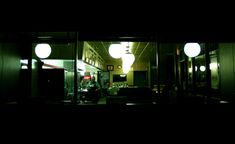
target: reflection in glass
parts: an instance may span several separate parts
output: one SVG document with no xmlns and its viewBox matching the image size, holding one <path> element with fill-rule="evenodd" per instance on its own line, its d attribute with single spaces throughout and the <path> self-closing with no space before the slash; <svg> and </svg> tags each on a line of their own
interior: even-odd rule
<svg viewBox="0 0 235 144">
<path fill-rule="evenodd" d="M 218 63 L 217 58 L 216 51 L 212 51 L 211 53 L 210 51 L 210 58 L 211 64 L 210 62 L 211 77 L 211 88 L 214 89 L 218 89 L 219 87 L 219 76 L 218 67 Z"/>
</svg>

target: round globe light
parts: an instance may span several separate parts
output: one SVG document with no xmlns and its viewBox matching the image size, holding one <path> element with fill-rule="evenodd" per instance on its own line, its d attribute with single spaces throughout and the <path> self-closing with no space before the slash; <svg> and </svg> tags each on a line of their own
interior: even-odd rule
<svg viewBox="0 0 235 144">
<path fill-rule="evenodd" d="M 206 66 L 200 66 L 199 70 L 200 68 L 200 71 L 204 72 L 206 68 L 204 67 Z"/>
<path fill-rule="evenodd" d="M 121 58 L 121 57 L 125 52 L 125 51 L 124 47 L 120 44 L 111 44 L 109 48 L 109 53 L 112 57 L 116 59 Z"/>
<path fill-rule="evenodd" d="M 186 43 L 184 47 L 184 51 L 187 56 L 190 57 L 194 57 L 200 54 L 201 48 L 199 44 L 197 43 Z"/>
<path fill-rule="evenodd" d="M 122 58 L 123 65 L 128 66 L 130 67 L 134 62 L 135 61 L 135 57 L 134 54 L 130 53 L 127 53 L 123 55 Z"/>
<path fill-rule="evenodd" d="M 131 67 L 129 66 L 123 65 L 122 70 L 123 68 L 123 73 L 126 74 L 130 71 Z"/>
<path fill-rule="evenodd" d="M 51 48 L 49 44 L 43 43 L 41 44 L 37 44 L 35 48 L 35 52 L 38 57 L 41 58 L 45 58 L 49 57 L 49 56 L 51 53 Z"/>
</svg>

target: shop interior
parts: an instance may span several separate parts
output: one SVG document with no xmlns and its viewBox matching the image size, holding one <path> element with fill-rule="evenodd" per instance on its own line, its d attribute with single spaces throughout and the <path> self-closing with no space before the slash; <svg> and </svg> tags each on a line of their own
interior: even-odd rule
<svg viewBox="0 0 235 144">
<path fill-rule="evenodd" d="M 86 33 L 85 36 L 76 32 L 32 32 L 15 35 L 18 39 L 1 43 L 1 66 L 3 69 L 1 72 L 1 103 L 21 104 L 30 103 L 51 104 L 74 105 L 147 105 L 170 104 L 209 104 L 234 103 L 234 88 L 235 82 L 233 81 L 234 73 L 234 43 L 211 43 L 203 41 L 186 41 L 172 42 L 164 41 L 150 37 L 111 37 L 93 36 L 93 33 Z"/>
<path fill-rule="evenodd" d="M 31 54 L 32 59 L 21 59 L 21 72 L 22 76 L 27 76 L 25 73 L 31 69 L 31 95 L 40 99 L 46 103 L 52 103 L 86 105 L 107 105 L 111 104 L 128 105 L 138 105 L 146 104 L 151 105 L 155 104 L 198 103 L 219 103 L 227 100 L 221 99 L 220 86 L 221 88 L 219 62 L 219 45 L 214 43 L 190 43 L 197 45 L 200 49 L 195 56 L 188 56 L 193 50 L 189 50 L 189 54 L 186 54 L 186 43 L 166 43 L 153 40 L 146 41 L 146 39 L 125 38 L 105 39 L 100 40 L 80 39 L 77 37 L 75 32 L 39 32 L 32 33 L 33 39 Z M 46 49 L 45 45 L 49 47 L 48 54 L 39 54 Z M 45 47 L 37 51 L 40 45 Z"/>
</svg>

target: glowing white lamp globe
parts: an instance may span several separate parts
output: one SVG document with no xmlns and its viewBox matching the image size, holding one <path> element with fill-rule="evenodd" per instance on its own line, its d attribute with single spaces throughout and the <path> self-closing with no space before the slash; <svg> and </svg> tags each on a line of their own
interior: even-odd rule
<svg viewBox="0 0 235 144">
<path fill-rule="evenodd" d="M 124 53 L 125 51 L 124 47 L 120 44 L 111 44 L 109 48 L 109 53 L 112 57 L 116 59 L 121 58 L 121 57 Z"/>
<path fill-rule="evenodd" d="M 49 57 L 49 56 L 51 53 L 51 48 L 49 44 L 43 43 L 41 44 L 37 44 L 35 48 L 35 52 L 38 57 L 41 58 L 45 58 Z"/>
<path fill-rule="evenodd" d="M 130 71 L 131 67 L 126 65 L 123 65 L 122 67 L 124 75 L 125 74 L 126 74 Z"/>
<path fill-rule="evenodd" d="M 206 66 L 200 66 L 199 70 L 200 68 L 200 71 L 204 72 L 206 68 L 204 67 Z"/>
<path fill-rule="evenodd" d="M 197 43 L 186 43 L 184 47 L 184 51 L 187 56 L 190 57 L 194 57 L 200 54 L 201 48 L 199 44 Z"/>
<path fill-rule="evenodd" d="M 135 60 L 135 56 L 131 53 L 127 53 L 123 55 L 122 58 L 123 65 L 129 66 L 129 67 L 133 64 Z"/>
</svg>

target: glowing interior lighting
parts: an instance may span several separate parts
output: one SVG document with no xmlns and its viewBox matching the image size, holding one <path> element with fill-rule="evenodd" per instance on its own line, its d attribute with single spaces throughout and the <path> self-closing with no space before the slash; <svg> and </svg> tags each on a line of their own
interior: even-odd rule
<svg viewBox="0 0 235 144">
<path fill-rule="evenodd" d="M 122 67 L 123 73 L 126 74 L 130 71 L 131 67 L 130 65 L 123 64 Z"/>
<path fill-rule="evenodd" d="M 83 75 L 84 77 L 85 71 L 79 71 L 82 77 Z"/>
<path fill-rule="evenodd" d="M 124 54 L 122 57 L 122 61 L 124 66 L 127 66 L 132 67 L 130 66 L 134 63 L 135 59 L 135 56 L 131 53 L 126 53 L 128 54 Z"/>
<path fill-rule="evenodd" d="M 184 53 L 189 57 L 194 57 L 200 54 L 201 48 L 199 44 L 197 43 L 186 43 L 184 47 Z"/>
<path fill-rule="evenodd" d="M 109 53 L 113 58 L 117 59 L 122 57 L 122 56 L 125 52 L 125 51 L 124 47 L 120 44 L 111 44 L 109 48 Z"/>
<path fill-rule="evenodd" d="M 204 67 L 206 66 L 200 66 L 199 70 L 200 68 L 200 71 L 204 72 L 206 68 Z"/>
<path fill-rule="evenodd" d="M 26 64 L 27 65 L 28 64 L 28 60 L 20 60 L 21 64 Z"/>
<path fill-rule="evenodd" d="M 126 74 L 130 71 L 130 67 L 126 66 L 123 66 L 123 73 Z"/>
<path fill-rule="evenodd" d="M 192 73 L 192 68 L 189 68 L 189 73 Z"/>
<path fill-rule="evenodd" d="M 27 65 L 23 65 L 22 64 L 21 69 L 28 69 L 28 66 Z"/>
<path fill-rule="evenodd" d="M 209 68 L 210 66 L 210 70 L 214 70 L 217 69 L 217 63 L 210 63 Z"/>
<path fill-rule="evenodd" d="M 91 76 L 84 76 L 84 80 L 91 79 Z"/>
<path fill-rule="evenodd" d="M 35 52 L 38 57 L 41 58 L 45 58 L 49 57 L 49 56 L 51 53 L 51 48 L 49 44 L 43 43 L 41 44 L 37 44 L 35 48 Z"/>
</svg>

